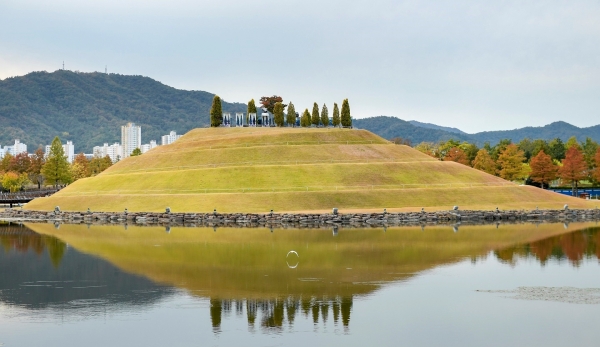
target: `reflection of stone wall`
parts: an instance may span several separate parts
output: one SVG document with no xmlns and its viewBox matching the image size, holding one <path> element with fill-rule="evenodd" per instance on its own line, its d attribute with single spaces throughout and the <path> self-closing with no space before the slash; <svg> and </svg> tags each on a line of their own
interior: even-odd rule
<svg viewBox="0 0 600 347">
<path fill-rule="evenodd" d="M 260 328 L 265 330 L 272 329 L 282 329 L 285 323 L 292 327 L 296 319 L 298 313 L 302 314 L 306 319 L 312 319 L 314 326 L 321 322 L 324 326 L 329 318 L 329 313 L 331 313 L 334 324 L 337 325 L 341 322 L 342 326 L 348 330 L 353 302 L 353 297 L 318 298 L 314 297 L 305 297 L 297 298 L 291 297 L 263 300 L 232 300 L 210 299 L 210 312 L 212 327 L 215 332 L 219 332 L 223 318 L 231 315 L 234 307 L 236 315 L 242 315 L 245 307 L 249 330 L 255 329 L 257 319 L 260 323 Z"/>
</svg>

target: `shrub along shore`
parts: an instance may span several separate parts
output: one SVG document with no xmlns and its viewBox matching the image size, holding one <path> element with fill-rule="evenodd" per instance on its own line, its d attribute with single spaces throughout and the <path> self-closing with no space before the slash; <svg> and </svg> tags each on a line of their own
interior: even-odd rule
<svg viewBox="0 0 600 347">
<path fill-rule="evenodd" d="M 371 213 L 339 213 L 335 211 L 326 214 L 296 213 L 268 213 L 264 214 L 248 213 L 172 213 L 167 211 L 163 213 L 149 212 L 122 213 L 41 211 L 14 209 L 7 209 L 0 214 L 0 220 L 23 222 L 39 222 L 85 224 L 113 224 L 150 225 L 204 227 L 282 227 L 286 228 L 319 227 L 337 228 L 380 226 L 394 226 L 422 224 L 454 224 L 458 223 L 475 224 L 514 222 L 559 222 L 596 221 L 600 220 L 600 209 L 565 209 L 559 210 L 497 210 L 493 211 L 459 210 L 429 212 Z"/>
</svg>

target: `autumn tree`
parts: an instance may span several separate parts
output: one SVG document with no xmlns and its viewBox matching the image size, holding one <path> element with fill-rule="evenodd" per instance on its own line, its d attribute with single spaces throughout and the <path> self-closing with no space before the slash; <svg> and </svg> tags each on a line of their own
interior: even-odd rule
<svg viewBox="0 0 600 347">
<path fill-rule="evenodd" d="M 595 165 L 595 155 L 599 147 L 598 143 L 594 141 L 589 137 L 587 137 L 585 141 L 581 145 L 584 158 L 590 172 L 592 171 Z"/>
<path fill-rule="evenodd" d="M 467 156 L 463 150 L 457 147 L 453 147 L 448 151 L 443 159 L 445 161 L 453 161 L 468 166 L 470 163 L 467 157 Z"/>
<path fill-rule="evenodd" d="M 70 167 L 64 152 L 61 141 L 58 137 L 55 137 L 52 143 L 45 163 L 42 169 L 42 173 L 49 184 L 57 186 L 61 184 L 67 184 L 71 182 Z"/>
<path fill-rule="evenodd" d="M 349 104 L 348 99 L 344 99 L 341 110 L 341 125 L 345 127 L 351 127 L 352 125 L 352 120 L 350 112 L 350 108 Z"/>
<path fill-rule="evenodd" d="M 301 122 L 300 122 L 302 127 L 310 127 L 311 125 L 311 118 L 308 109 L 307 110 L 306 108 L 301 117 Z"/>
<path fill-rule="evenodd" d="M 317 126 L 320 124 L 320 120 L 318 104 L 315 102 L 313 105 L 311 120 L 311 124 Z"/>
<path fill-rule="evenodd" d="M 329 122 L 328 109 L 326 105 L 327 104 L 324 104 L 321 113 L 321 122 L 324 127 L 328 127 L 329 126 Z"/>
<path fill-rule="evenodd" d="M 287 114 L 286 121 L 288 126 L 295 127 L 296 123 L 296 114 L 295 107 L 292 102 L 290 102 L 287 108 Z"/>
<path fill-rule="evenodd" d="M 566 152 L 565 158 L 562 163 L 562 167 L 560 167 L 559 172 L 559 177 L 563 180 L 572 184 L 572 188 L 573 196 L 578 196 L 578 185 L 579 181 L 585 179 L 587 176 L 587 165 L 584 160 L 582 152 L 575 146 L 571 146 Z"/>
<path fill-rule="evenodd" d="M 541 188 L 544 189 L 544 184 L 548 184 L 552 181 L 557 178 L 557 168 L 554 164 L 551 157 L 542 150 L 535 156 L 531 158 L 530 165 L 531 169 L 530 178 L 535 182 L 541 184 Z"/>
<path fill-rule="evenodd" d="M 213 99 L 213 100 L 210 111 L 211 127 L 218 127 L 222 124 L 223 120 L 222 109 L 221 100 L 219 96 L 215 95 Z"/>
<path fill-rule="evenodd" d="M 273 114 L 275 105 L 277 102 L 281 102 L 284 108 L 287 106 L 283 104 L 283 100 L 281 96 L 278 96 L 274 95 L 272 96 L 265 96 L 261 97 L 260 102 L 261 106 L 266 109 L 271 113 Z"/>
<path fill-rule="evenodd" d="M 71 165 L 71 170 L 73 181 L 83 178 L 91 176 L 90 169 L 90 162 L 87 158 L 83 153 L 79 153 L 74 159 Z"/>
<path fill-rule="evenodd" d="M 91 176 L 94 176 L 99 174 L 111 166 L 112 166 L 112 161 L 109 156 L 104 156 L 106 157 L 95 157 L 90 161 L 89 166 L 89 171 Z"/>
<path fill-rule="evenodd" d="M 12 193 L 18 191 L 29 181 L 26 173 L 19 173 L 10 171 L 2 175 L 2 187 L 9 190 Z"/>
<path fill-rule="evenodd" d="M 334 105 L 332 117 L 332 124 L 334 127 L 338 127 L 341 123 L 340 117 L 339 110 L 337 103 L 334 103 Z"/>
<path fill-rule="evenodd" d="M 28 177 L 31 182 L 38 185 L 38 189 L 41 189 L 41 186 L 44 182 L 44 177 L 42 173 L 42 169 L 45 163 L 45 155 L 42 149 L 38 148 L 32 155 L 29 169 L 28 173 Z"/>
<path fill-rule="evenodd" d="M 13 157 L 10 153 L 6 153 L 2 160 L 0 162 L 0 172 L 6 172 L 10 171 Z"/>
<path fill-rule="evenodd" d="M 497 172 L 497 166 L 489 153 L 486 149 L 480 149 L 472 163 L 474 168 L 492 175 L 495 175 Z"/>
<path fill-rule="evenodd" d="M 8 171 L 12 171 L 16 172 L 20 174 L 28 172 L 31 165 L 31 159 L 26 151 L 18 154 L 13 157 L 12 158 L 9 165 Z"/>
<path fill-rule="evenodd" d="M 489 149 L 489 152 L 493 159 L 497 161 L 501 153 L 505 150 L 508 145 L 512 144 L 512 140 L 508 139 L 501 139 L 497 144 Z M 487 149 L 485 146 L 483 147 Z M 489 147 L 489 142 L 488 145 Z"/>
<path fill-rule="evenodd" d="M 284 106 L 281 102 L 277 102 L 274 107 L 274 113 L 273 111 L 274 118 L 273 118 L 275 125 L 279 127 L 283 127 L 285 119 L 284 118 Z"/>
<path fill-rule="evenodd" d="M 522 177 L 523 167 L 523 163 L 525 159 L 524 152 L 518 149 L 516 145 L 511 143 L 500 153 L 498 158 L 498 162 L 500 169 L 499 173 L 501 177 L 507 180 L 512 181 L 516 180 Z"/>
</svg>

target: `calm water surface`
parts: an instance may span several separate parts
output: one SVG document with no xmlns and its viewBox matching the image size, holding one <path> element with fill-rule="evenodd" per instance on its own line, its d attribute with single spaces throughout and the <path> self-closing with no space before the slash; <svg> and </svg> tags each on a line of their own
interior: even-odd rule
<svg viewBox="0 0 600 347">
<path fill-rule="evenodd" d="M 34 224 L 22 225 L 0 224 L 0 346 L 7 346 L 332 346 L 399 345 L 414 346 L 597 346 L 600 336 L 597 322 L 600 305 L 600 228 L 595 223 L 479 226 L 442 226 L 328 230 L 196 228 L 176 228 Z"/>
</svg>

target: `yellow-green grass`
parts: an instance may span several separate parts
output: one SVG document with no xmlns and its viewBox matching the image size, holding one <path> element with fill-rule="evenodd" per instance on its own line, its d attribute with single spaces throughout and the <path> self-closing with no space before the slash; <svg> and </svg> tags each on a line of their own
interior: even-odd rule
<svg viewBox="0 0 600 347">
<path fill-rule="evenodd" d="M 423 232 L 420 227 L 377 229 L 363 229 L 341 230 L 335 238 L 329 230 L 275 230 L 218 228 L 216 232 L 208 228 L 201 229 L 172 227 L 169 234 L 161 227 L 145 227 L 99 226 L 61 225 L 59 229 L 50 224 L 27 224 L 29 228 L 39 233 L 54 236 L 78 250 L 104 259 L 125 271 L 147 277 L 154 281 L 187 289 L 199 295 L 229 299 L 238 298 L 266 298 L 290 295 L 327 296 L 365 294 L 377 289 L 383 283 L 405 279 L 436 266 L 485 255 L 492 250 L 499 250 L 544 239 L 583 228 L 589 224 L 573 223 L 566 231 L 561 224 L 484 226 L 461 226 L 457 234 L 451 228 L 442 226 L 427 226 Z M 290 250 L 295 250 L 300 257 L 285 258 Z"/>
<path fill-rule="evenodd" d="M 453 162 L 439 162 L 409 147 L 396 145 L 364 130 L 335 129 L 268 128 L 215 128 L 193 130 L 173 144 L 156 148 L 141 156 L 126 158 L 98 176 L 80 180 L 51 197 L 33 200 L 26 208 L 36 210 L 51 210 L 57 205 L 66 210 L 120 211 L 127 207 L 130 211 L 161 211 L 169 205 L 174 211 L 207 212 L 216 209 L 223 212 L 310 211 L 326 211 L 336 207 L 342 210 L 395 209 L 447 209 L 455 205 L 476 208 L 532 208 L 536 207 L 561 208 L 565 203 L 575 208 L 594 207 L 593 203 L 530 187 L 521 187 L 496 177 Z"/>
</svg>

